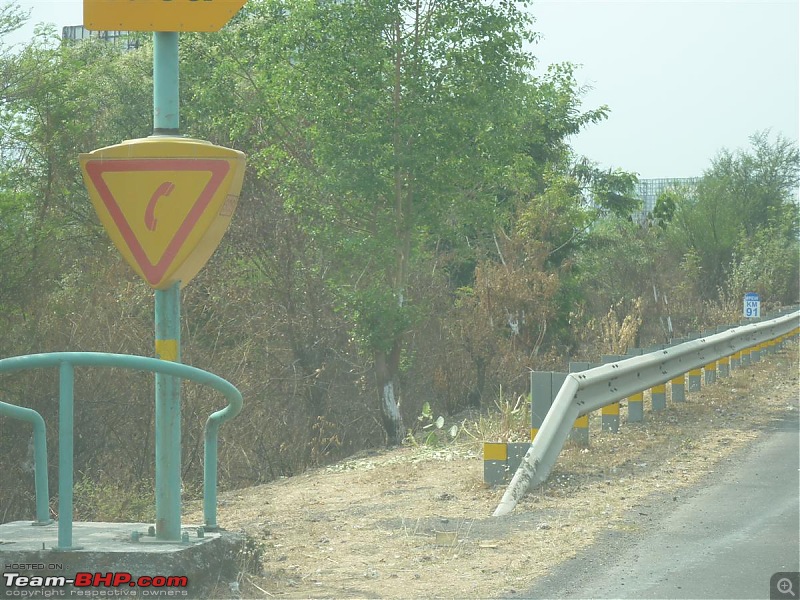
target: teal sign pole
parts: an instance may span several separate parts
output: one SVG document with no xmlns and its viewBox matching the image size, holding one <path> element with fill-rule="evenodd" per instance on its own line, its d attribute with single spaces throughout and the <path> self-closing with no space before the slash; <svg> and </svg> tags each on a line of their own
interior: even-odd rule
<svg viewBox="0 0 800 600">
<path fill-rule="evenodd" d="M 181 400 L 180 379 L 173 376 L 157 373 L 156 377 L 155 402 L 155 454 L 156 538 L 164 540 L 181 540 L 181 502 L 180 493 L 181 471 Z M 154 135 L 179 135 L 179 87 L 178 44 L 179 34 L 175 32 L 154 32 Z M 155 348 L 158 359 L 180 362 L 180 281 L 167 289 L 155 291 Z"/>
<path fill-rule="evenodd" d="M 208 248 L 218 243 L 233 214 L 244 177 L 245 157 L 243 153 L 198 140 L 187 140 L 179 137 L 179 31 L 218 31 L 247 0 L 225 0 L 221 2 L 155 2 L 147 14 L 136 3 L 101 0 L 84 0 L 84 20 L 89 30 L 107 30 L 110 26 L 129 31 L 153 31 L 153 137 L 160 140 L 132 140 L 80 156 L 81 168 L 88 191 L 100 219 L 125 258 L 152 287 L 171 286 L 155 290 L 155 355 L 162 360 L 180 364 L 180 285 L 191 279 L 209 257 Z M 214 219 L 203 221 L 208 231 L 195 238 L 185 231 L 180 243 L 191 241 L 189 253 L 169 276 L 154 282 L 142 269 L 146 266 L 129 252 L 132 243 L 139 243 L 134 234 L 120 232 L 120 222 L 108 210 L 114 205 L 124 221 L 128 219 L 102 177 L 104 159 L 127 158 L 129 163 L 150 163 L 168 159 L 175 153 L 194 148 L 196 155 L 215 165 L 211 170 L 222 177 L 209 190 L 208 206 L 213 208 Z M 159 540 L 176 541 L 181 539 L 181 379 L 168 370 L 159 369 L 155 377 L 155 474 L 156 536 Z M 148 211 L 176 186 L 172 180 L 161 180 L 161 169 L 150 167 L 122 169 L 146 181 L 132 180 L 124 189 L 123 197 L 139 202 L 138 191 L 146 198 L 153 189 L 143 190 L 153 184 L 157 186 L 145 212 L 145 225 L 153 232 L 156 221 Z M 205 510 L 208 523 L 216 526 L 216 443 L 219 424 L 235 415 L 241 407 L 241 402 L 233 415 L 229 410 L 218 411 L 209 418 L 207 433 Z M 148 157 L 131 152 L 134 147 L 141 148 L 140 141 L 165 154 Z M 173 195 L 162 202 L 197 202 L 184 194 Z M 194 227 L 206 214 L 198 214 L 194 223 L 184 219 L 178 226 Z M 64 446 L 63 456 L 71 453 L 71 447 Z M 71 545 L 70 534 L 64 532 L 63 538 Z M 170 235 L 169 228 L 161 235 Z"/>
</svg>

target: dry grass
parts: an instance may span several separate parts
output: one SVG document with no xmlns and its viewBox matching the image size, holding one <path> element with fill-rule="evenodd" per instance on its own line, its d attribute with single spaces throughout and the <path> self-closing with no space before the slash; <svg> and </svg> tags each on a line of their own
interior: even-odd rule
<svg viewBox="0 0 800 600">
<path fill-rule="evenodd" d="M 796 345 L 687 396 L 687 403 L 670 403 L 662 414 L 646 413 L 644 424 L 625 424 L 624 406 L 619 434 L 600 433 L 599 418 L 593 418 L 591 448 L 566 447 L 545 486 L 530 492 L 510 517 L 497 519 L 490 516 L 504 490 L 483 485 L 481 460 L 469 435 L 460 435 L 456 443 L 443 448 L 406 448 L 368 455 L 289 479 L 222 495 L 218 521 L 230 529 L 241 529 L 262 543 L 264 554 L 263 573 L 241 577 L 245 597 L 338 598 L 490 598 L 526 589 L 538 577 L 575 554 L 608 529 L 633 531 L 643 527 L 655 512 L 667 509 L 653 502 L 680 502 L 682 495 L 722 458 L 755 439 L 770 423 L 789 414 L 797 416 L 798 352 Z"/>
</svg>

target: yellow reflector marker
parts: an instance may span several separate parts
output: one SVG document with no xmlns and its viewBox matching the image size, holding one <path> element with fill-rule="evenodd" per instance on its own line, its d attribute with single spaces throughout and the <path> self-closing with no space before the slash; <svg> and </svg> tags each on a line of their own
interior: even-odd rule
<svg viewBox="0 0 800 600">
<path fill-rule="evenodd" d="M 484 460 L 498 460 L 503 461 L 507 460 L 507 445 L 504 443 L 492 443 L 484 442 Z"/>
</svg>

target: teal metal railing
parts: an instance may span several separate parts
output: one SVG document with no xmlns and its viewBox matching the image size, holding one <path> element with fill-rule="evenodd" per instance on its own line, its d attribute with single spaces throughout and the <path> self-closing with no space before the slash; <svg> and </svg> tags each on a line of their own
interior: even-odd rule
<svg viewBox="0 0 800 600">
<path fill-rule="evenodd" d="M 49 489 L 47 465 L 47 450 L 45 422 L 41 415 L 35 410 L 10 404 L 5 402 L 0 402 L 0 416 L 7 416 L 14 419 L 21 420 L 31 423 L 33 427 L 34 473 L 36 511 L 36 518 L 35 525 L 46 525 L 52 522 L 49 516 Z"/>
<path fill-rule="evenodd" d="M 90 352 L 57 352 L 5 358 L 0 360 L 0 373 L 40 368 L 59 367 L 59 421 L 58 550 L 72 549 L 73 501 L 73 433 L 74 367 L 79 366 L 92 366 L 121 368 L 158 373 L 192 381 L 208 386 L 222 393 L 230 404 L 210 415 L 205 425 L 204 477 L 203 506 L 206 529 L 216 529 L 217 460 L 218 434 L 220 425 L 239 414 L 244 401 L 238 389 L 225 379 L 203 370 L 179 363 L 141 356 Z M 31 422 L 34 427 L 34 446 L 37 523 L 49 523 L 46 446 L 44 421 L 36 411 L 0 402 L 0 414 Z"/>
</svg>

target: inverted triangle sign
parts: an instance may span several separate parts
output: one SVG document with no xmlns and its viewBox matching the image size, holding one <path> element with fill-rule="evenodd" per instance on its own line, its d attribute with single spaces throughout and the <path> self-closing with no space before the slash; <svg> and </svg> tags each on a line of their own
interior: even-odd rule
<svg viewBox="0 0 800 600">
<path fill-rule="evenodd" d="M 86 162 L 85 168 L 101 202 L 117 229 L 122 242 L 128 248 L 118 247 L 122 254 L 143 276 L 150 285 L 155 287 L 163 281 L 168 272 L 180 267 L 176 259 L 183 261 L 197 243 L 201 242 L 204 231 L 196 231 L 208 227 L 216 215 L 206 215 L 207 211 L 230 169 L 230 161 L 223 159 L 189 158 L 174 158 L 104 159 L 100 158 Z"/>
</svg>

